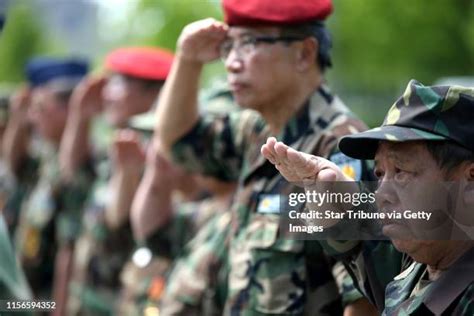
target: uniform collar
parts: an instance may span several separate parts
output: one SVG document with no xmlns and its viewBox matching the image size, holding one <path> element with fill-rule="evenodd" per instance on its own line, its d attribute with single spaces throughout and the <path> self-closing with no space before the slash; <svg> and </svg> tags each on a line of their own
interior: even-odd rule
<svg viewBox="0 0 474 316">
<path fill-rule="evenodd" d="M 326 128 L 327 122 L 322 118 L 328 116 L 328 111 L 333 111 L 335 115 L 339 115 L 341 108 L 333 103 L 335 98 L 326 86 L 322 85 L 311 94 L 300 109 L 293 115 L 284 127 L 282 132 L 277 137 L 278 140 L 298 150 L 303 150 L 306 143 L 306 137 L 316 132 L 315 128 Z M 272 170 L 267 172 L 270 177 L 279 173 L 260 153 L 260 147 L 250 155 L 249 167 L 245 173 L 244 179 L 244 183 L 248 181 L 257 170 L 266 165 Z M 271 136 L 267 125 L 262 130 L 259 138 L 259 146 L 263 145 L 268 137 Z"/>
<path fill-rule="evenodd" d="M 474 247 L 469 250 L 433 283 L 427 294 L 424 298 L 423 301 L 427 308 L 431 310 L 436 315 L 441 315 L 472 282 L 474 282 Z"/>
</svg>

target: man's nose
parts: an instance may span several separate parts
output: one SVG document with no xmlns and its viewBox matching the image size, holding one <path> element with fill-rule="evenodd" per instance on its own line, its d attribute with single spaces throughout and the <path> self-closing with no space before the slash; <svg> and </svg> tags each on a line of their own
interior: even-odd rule
<svg viewBox="0 0 474 316">
<path fill-rule="evenodd" d="M 375 192 L 376 201 L 377 205 L 380 209 L 387 209 L 387 208 L 395 206 L 398 202 L 398 198 L 394 185 L 393 181 L 385 180 L 383 180 L 379 182 L 379 186 Z"/>
<path fill-rule="evenodd" d="M 240 55 L 240 54 L 237 53 L 237 49 L 233 48 L 229 53 L 229 54 L 225 60 L 225 67 L 228 72 L 234 73 L 242 71 L 243 67 L 243 61 Z"/>
</svg>

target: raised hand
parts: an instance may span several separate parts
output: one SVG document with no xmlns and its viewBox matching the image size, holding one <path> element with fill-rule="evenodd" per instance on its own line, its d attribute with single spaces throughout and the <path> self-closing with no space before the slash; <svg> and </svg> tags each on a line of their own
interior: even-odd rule
<svg viewBox="0 0 474 316">
<path fill-rule="evenodd" d="M 75 114 L 80 116 L 81 119 L 86 120 L 90 119 L 102 111 L 103 106 L 102 91 L 106 83 L 107 79 L 104 77 L 91 77 L 86 78 L 75 88 L 71 97 L 70 104 L 72 109 Z"/>
<path fill-rule="evenodd" d="M 32 89 L 27 86 L 22 86 L 24 87 L 21 87 L 11 96 L 10 101 L 10 110 L 12 114 L 16 114 L 17 113 L 22 114 L 26 119 L 26 113 L 31 103 L 31 90 Z"/>
<path fill-rule="evenodd" d="M 338 166 L 324 158 L 297 151 L 281 142 L 278 142 L 274 137 L 270 137 L 262 147 L 261 150 L 262 155 L 272 163 L 283 176 L 288 182 L 300 182 L 306 185 L 310 185 L 322 181 L 352 181 L 351 179 L 344 175 Z"/>
<path fill-rule="evenodd" d="M 228 27 L 227 25 L 212 18 L 197 21 L 186 26 L 183 30 L 178 40 L 178 56 L 186 60 L 205 63 L 215 60 L 219 58 L 219 49 L 220 45 L 227 35 Z"/>
<path fill-rule="evenodd" d="M 125 129 L 117 132 L 114 139 L 111 150 L 111 157 L 115 167 L 122 170 L 135 170 L 140 171 L 143 169 L 145 161 L 145 154 L 144 150 L 141 145 L 138 133 L 131 130 Z"/>
</svg>

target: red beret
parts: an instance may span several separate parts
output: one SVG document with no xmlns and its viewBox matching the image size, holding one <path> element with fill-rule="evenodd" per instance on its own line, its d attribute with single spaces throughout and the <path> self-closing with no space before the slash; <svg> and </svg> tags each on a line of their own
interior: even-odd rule
<svg viewBox="0 0 474 316">
<path fill-rule="evenodd" d="M 170 70 L 174 55 L 171 52 L 161 49 L 150 47 L 130 47 L 128 48 L 120 48 L 110 53 L 106 58 L 105 63 L 107 68 L 113 71 L 124 74 L 144 79 L 165 80 Z"/>
<path fill-rule="evenodd" d="M 225 22 L 230 25 L 287 25 L 298 24 L 318 20 L 324 20 L 332 11 L 332 0 L 222 0 Z"/>
</svg>

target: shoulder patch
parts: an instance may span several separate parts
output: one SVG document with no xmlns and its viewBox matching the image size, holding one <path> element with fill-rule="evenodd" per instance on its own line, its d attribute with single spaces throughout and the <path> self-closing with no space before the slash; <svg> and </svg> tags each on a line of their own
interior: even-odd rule
<svg viewBox="0 0 474 316">
<path fill-rule="evenodd" d="M 280 195 L 276 194 L 260 194 L 258 198 L 258 200 L 257 213 L 270 214 L 276 214 L 280 213 Z"/>
<path fill-rule="evenodd" d="M 361 181 L 362 171 L 362 161 L 357 159 L 352 158 L 347 156 L 341 152 L 333 153 L 329 158 L 329 160 L 338 166 L 343 172 L 347 176 L 357 181 Z"/>
</svg>

